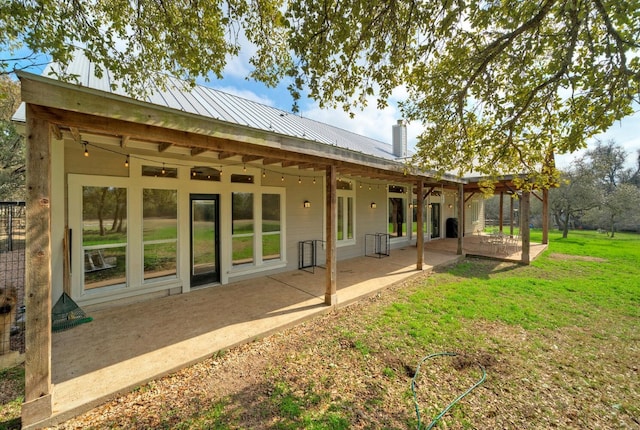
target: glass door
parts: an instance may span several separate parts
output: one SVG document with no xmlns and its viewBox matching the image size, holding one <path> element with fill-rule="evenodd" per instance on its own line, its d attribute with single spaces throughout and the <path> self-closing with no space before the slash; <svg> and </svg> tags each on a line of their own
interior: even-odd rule
<svg viewBox="0 0 640 430">
<path fill-rule="evenodd" d="M 433 203 L 429 206 L 431 206 L 431 238 L 439 238 L 440 236 L 441 217 L 440 216 L 441 211 L 440 210 L 440 203 Z"/>
<path fill-rule="evenodd" d="M 219 282 L 219 195 L 209 195 L 193 194 L 190 196 L 191 258 L 191 287 L 212 283 Z"/>
</svg>

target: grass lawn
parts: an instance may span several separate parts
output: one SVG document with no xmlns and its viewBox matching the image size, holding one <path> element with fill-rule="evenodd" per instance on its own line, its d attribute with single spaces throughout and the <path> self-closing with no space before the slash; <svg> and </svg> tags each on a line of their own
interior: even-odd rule
<svg viewBox="0 0 640 430">
<path fill-rule="evenodd" d="M 488 375 L 485 382 L 451 409 L 434 427 L 440 429 L 502 428 L 507 429 L 585 428 L 640 429 L 640 236 L 617 233 L 615 239 L 585 231 L 571 231 L 567 240 L 552 231 L 548 250 L 529 266 L 470 258 L 454 267 L 385 291 L 378 296 L 253 343 L 222 352 L 201 363 L 144 386 L 67 423 L 59 428 L 93 428 L 264 429 L 398 429 L 417 428 L 418 419 L 410 386 L 417 365 L 428 353 L 455 352 L 456 357 L 438 357 L 423 363 L 415 381 L 422 428 L 456 397 L 480 378 L 482 365 Z M 540 241 L 540 231 L 532 231 L 532 241 Z M 11 411 L 11 399 L 0 411 Z"/>
</svg>

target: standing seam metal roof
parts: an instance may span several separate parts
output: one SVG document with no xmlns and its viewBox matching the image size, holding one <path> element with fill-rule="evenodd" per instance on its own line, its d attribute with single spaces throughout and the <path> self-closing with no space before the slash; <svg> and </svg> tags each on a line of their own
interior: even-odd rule
<svg viewBox="0 0 640 430">
<path fill-rule="evenodd" d="M 389 160 L 396 160 L 390 144 L 307 118 L 292 114 L 285 111 L 205 86 L 199 85 L 191 89 L 186 83 L 175 78 L 169 77 L 166 91 L 154 86 L 152 92 L 142 101 L 181 111 L 261 130 L 327 144 Z M 55 72 L 78 76 L 78 81 L 81 85 L 98 90 L 129 97 L 122 89 L 121 85 L 113 79 L 110 72 L 104 71 L 103 76 L 99 78 L 95 76 L 95 65 L 82 55 L 77 55 L 66 69 L 61 71 L 55 64 L 47 67 L 42 76 L 50 76 Z M 388 131 L 391 136 L 391 123 Z M 115 83 L 115 88 L 110 87 Z"/>
</svg>

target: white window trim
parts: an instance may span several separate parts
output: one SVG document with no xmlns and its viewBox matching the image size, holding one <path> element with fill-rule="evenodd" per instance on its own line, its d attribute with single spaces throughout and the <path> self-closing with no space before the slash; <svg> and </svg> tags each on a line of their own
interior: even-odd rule
<svg viewBox="0 0 640 430">
<path fill-rule="evenodd" d="M 345 198 L 345 211 L 348 206 L 346 203 L 348 198 L 352 198 L 352 206 L 351 211 L 353 230 L 353 235 L 352 239 L 346 238 L 340 240 L 336 235 L 336 247 L 352 246 L 356 244 L 357 231 L 356 214 L 356 209 L 357 205 L 356 198 L 356 192 L 353 186 L 351 190 L 347 190 L 341 189 L 336 190 L 336 223 L 337 221 L 337 210 L 338 212 L 337 198 L 341 197 Z M 348 225 L 348 221 L 345 221 L 344 227 L 346 231 Z"/>
</svg>

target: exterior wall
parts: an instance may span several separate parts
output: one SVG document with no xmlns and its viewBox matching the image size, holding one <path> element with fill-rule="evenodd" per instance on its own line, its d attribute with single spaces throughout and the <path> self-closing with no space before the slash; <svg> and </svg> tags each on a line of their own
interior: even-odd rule
<svg viewBox="0 0 640 430">
<path fill-rule="evenodd" d="M 84 145 L 69 139 L 55 143 L 58 175 L 54 181 L 59 203 L 52 218 L 53 248 L 55 258 L 54 267 L 53 299 L 57 300 L 64 290 L 64 249 L 62 245 L 66 226 L 72 231 L 72 249 L 70 285 L 68 289 L 74 299 L 83 306 L 101 307 L 115 303 L 123 303 L 189 291 L 191 267 L 189 194 L 219 194 L 220 284 L 298 269 L 299 242 L 307 240 L 325 240 L 325 171 L 244 164 L 236 158 L 221 160 L 208 156 L 191 157 L 186 148 L 158 153 L 155 144 L 136 143 L 122 149 L 113 138 L 82 136 L 88 143 L 89 157 L 84 156 Z M 122 286 L 86 290 L 83 286 L 85 264 L 82 237 L 82 191 L 84 186 L 127 188 L 127 277 Z M 254 192 L 254 226 L 261 224 L 259 193 L 281 193 L 281 260 L 266 261 L 262 264 L 232 265 L 231 233 L 232 229 L 232 192 Z M 151 283 L 143 278 L 142 257 L 144 253 L 142 219 L 143 210 L 142 189 L 160 189 L 177 190 L 177 274 Z M 346 192 L 353 197 L 353 238 L 337 243 L 337 260 L 365 255 L 365 235 L 388 232 L 389 200 L 388 183 L 365 178 L 340 178 L 351 183 L 352 189 Z M 224 170 L 220 182 L 191 180 L 190 171 L 195 164 Z M 143 164 L 177 169 L 178 178 L 149 177 L 140 175 Z M 415 243 L 415 233 L 392 239 L 391 247 L 396 248 Z M 254 183 L 232 183 L 229 178 L 234 173 L 254 176 Z M 318 264 L 324 264 L 324 247 L 318 249 Z M 253 249 L 263 246 L 256 233 Z M 411 214 L 410 201 L 406 197 L 406 214 Z M 125 166 L 126 154 L 130 154 L 129 167 Z M 306 200 L 311 207 L 303 207 Z M 409 191 L 411 185 L 403 184 Z"/>
</svg>

